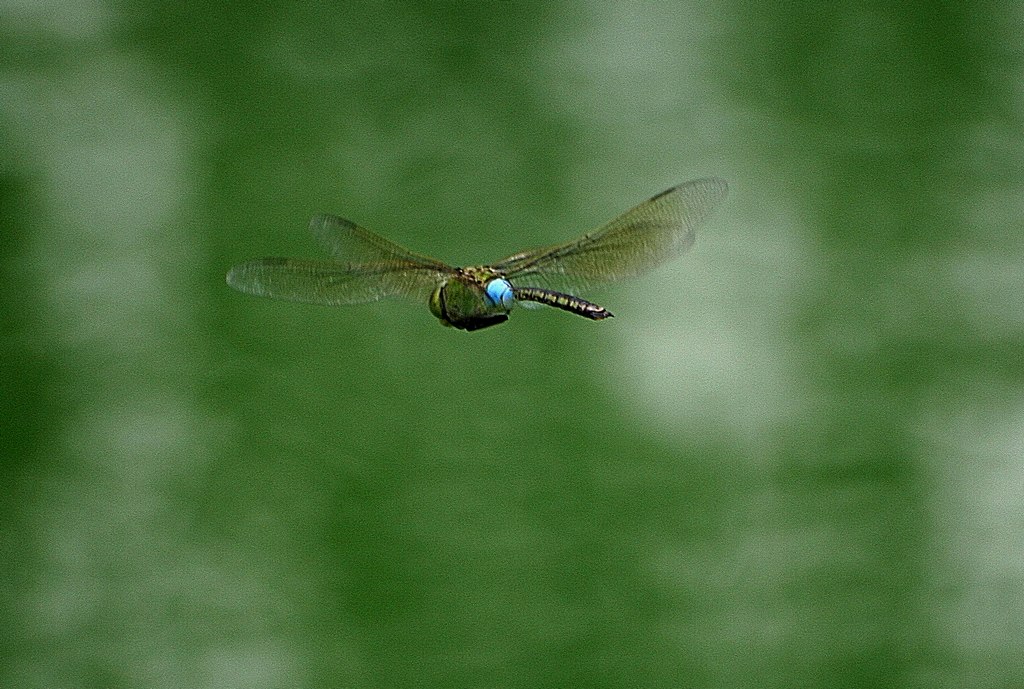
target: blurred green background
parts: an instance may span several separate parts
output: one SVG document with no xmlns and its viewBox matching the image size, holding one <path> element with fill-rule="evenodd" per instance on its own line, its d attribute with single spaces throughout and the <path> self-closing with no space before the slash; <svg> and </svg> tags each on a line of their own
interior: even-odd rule
<svg viewBox="0 0 1024 689">
<path fill-rule="evenodd" d="M 354 2 L 335 6 L 0 1 L 0 206 L 2 210 L 2 610 L 2 687 L 1007 687 L 1024 685 L 1024 341 L 1022 19 L 1019 3 L 807 6 L 679 2 Z M 227 289 L 223 274 L 232 263 L 264 255 L 319 257 L 305 225 L 314 212 L 336 213 L 449 263 L 485 263 L 517 250 L 572 238 L 672 184 L 712 173 L 730 180 L 732 193 L 683 261 L 592 296 L 618 316 L 597 324 L 550 309 L 517 312 L 506 325 L 470 334 L 440 327 L 424 305 L 393 302 L 335 309 L 253 299 Z"/>
</svg>

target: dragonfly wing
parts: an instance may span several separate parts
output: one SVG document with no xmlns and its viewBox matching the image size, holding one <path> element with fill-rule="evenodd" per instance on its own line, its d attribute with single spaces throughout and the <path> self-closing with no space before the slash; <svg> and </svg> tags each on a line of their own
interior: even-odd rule
<svg viewBox="0 0 1024 689">
<path fill-rule="evenodd" d="M 371 302 L 390 297 L 408 297 L 426 300 L 438 284 L 454 273 L 454 269 L 441 262 L 412 252 L 354 223 L 336 216 L 323 214 L 312 217 L 310 230 L 318 242 L 331 256 L 334 261 L 316 261 L 282 258 L 263 258 L 236 265 L 228 272 L 227 283 L 237 290 L 255 295 L 300 302 L 335 305 Z"/>
<path fill-rule="evenodd" d="M 447 277 L 444 273 L 417 264 L 393 262 L 388 264 L 354 265 L 285 258 L 263 258 L 236 265 L 227 274 L 227 283 L 237 290 L 254 295 L 299 302 L 329 305 L 339 305 L 365 303 L 396 296 L 416 298 L 426 301 L 438 284 Z"/>
<path fill-rule="evenodd" d="M 592 285 L 639 275 L 683 253 L 693 245 L 696 232 L 726 195 L 728 187 L 726 181 L 716 178 L 705 178 L 684 183 L 666 190 L 619 216 L 595 231 L 570 242 L 512 255 L 490 266 L 510 279 L 528 283 L 535 282 L 553 289 L 576 290 Z"/>
<path fill-rule="evenodd" d="M 310 222 L 309 228 L 314 237 L 324 250 L 336 261 L 343 265 L 371 265 L 375 264 L 408 266 L 416 265 L 428 270 L 432 269 L 440 272 L 451 271 L 450 267 L 439 261 L 413 252 L 395 243 L 348 220 L 328 214 L 321 214 L 313 217 Z"/>
</svg>

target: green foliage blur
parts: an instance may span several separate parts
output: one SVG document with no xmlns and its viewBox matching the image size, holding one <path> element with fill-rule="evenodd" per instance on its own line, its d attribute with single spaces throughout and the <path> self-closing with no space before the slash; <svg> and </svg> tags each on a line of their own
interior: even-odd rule
<svg viewBox="0 0 1024 689">
<path fill-rule="evenodd" d="M 780 4 L 777 9 L 736 3 L 572 2 L 121 3 L 0 3 L 1 473 L 0 687 L 1004 687 L 1024 685 L 1024 259 L 1020 13 L 1017 5 Z M 479 264 L 525 248 L 571 239 L 673 184 L 711 174 L 730 180 L 731 195 L 684 259 L 637 280 L 589 294 L 617 318 L 593 323 L 552 309 L 516 310 L 507 324 L 470 334 L 440 327 L 425 305 L 395 302 L 334 309 L 253 299 L 227 289 L 223 274 L 232 263 L 261 256 L 320 257 L 305 225 L 318 212 L 338 213 L 413 249 L 455 264 Z"/>
</svg>

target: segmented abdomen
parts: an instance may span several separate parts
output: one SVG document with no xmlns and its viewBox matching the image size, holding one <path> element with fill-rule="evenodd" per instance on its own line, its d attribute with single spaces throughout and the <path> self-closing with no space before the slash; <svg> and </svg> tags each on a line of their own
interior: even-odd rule
<svg viewBox="0 0 1024 689">
<path fill-rule="evenodd" d="M 534 287 L 513 287 L 514 296 L 518 299 L 544 304 L 557 308 L 594 320 L 599 320 L 614 316 L 611 312 L 598 305 L 574 296 L 546 289 Z"/>
</svg>

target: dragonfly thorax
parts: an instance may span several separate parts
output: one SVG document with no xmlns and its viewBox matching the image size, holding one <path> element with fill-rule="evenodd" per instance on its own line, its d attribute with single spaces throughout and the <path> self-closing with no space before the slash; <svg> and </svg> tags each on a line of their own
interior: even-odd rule
<svg viewBox="0 0 1024 689">
<path fill-rule="evenodd" d="M 505 322 L 515 300 L 511 284 L 506 280 L 491 273 L 485 275 L 482 269 L 474 269 L 467 268 L 457 270 L 455 275 L 438 286 L 430 297 L 430 310 L 445 325 L 469 331 L 476 330 Z"/>
</svg>

